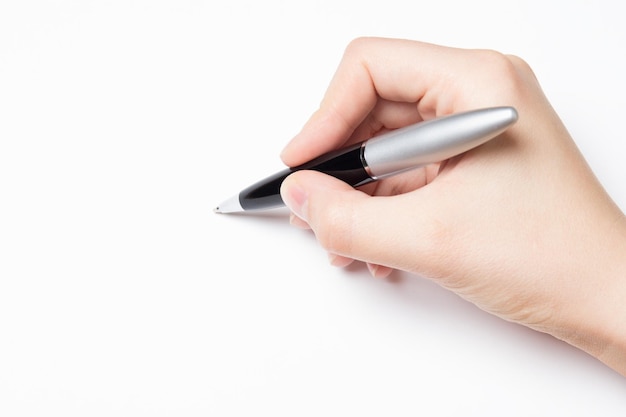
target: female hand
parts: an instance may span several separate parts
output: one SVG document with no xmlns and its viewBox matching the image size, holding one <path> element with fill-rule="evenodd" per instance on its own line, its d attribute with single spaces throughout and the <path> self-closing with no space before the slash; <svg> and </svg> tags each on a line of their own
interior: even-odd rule
<svg viewBox="0 0 626 417">
<path fill-rule="evenodd" d="M 311 228 L 335 265 L 347 265 L 353 260 L 366 262 L 375 276 L 385 276 L 395 269 L 408 271 L 435 281 L 495 315 L 552 334 L 592 354 L 626 375 L 626 217 L 603 190 L 543 93 L 530 67 L 519 58 L 492 51 L 456 49 L 404 40 L 380 39 L 358 39 L 349 45 L 319 109 L 281 153 L 285 164 L 295 166 L 323 153 L 405 125 L 443 115 L 492 106 L 514 106 L 519 114 L 519 121 L 498 138 L 453 159 L 374 183 L 359 191 L 320 172 L 300 171 L 286 178 L 281 189 L 282 197 L 295 215 L 293 222 Z"/>
</svg>

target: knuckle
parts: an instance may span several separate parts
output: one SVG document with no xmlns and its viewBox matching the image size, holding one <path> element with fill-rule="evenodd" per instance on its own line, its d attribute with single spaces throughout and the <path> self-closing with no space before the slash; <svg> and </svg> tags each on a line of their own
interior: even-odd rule
<svg viewBox="0 0 626 417">
<path fill-rule="evenodd" d="M 475 56 L 484 66 L 492 69 L 496 71 L 507 73 L 512 67 L 512 62 L 507 55 L 495 50 L 485 49 L 475 51 L 476 55 Z"/>
<path fill-rule="evenodd" d="M 366 37 L 358 37 L 350 41 L 345 49 L 344 54 L 348 56 L 355 55 L 360 55 L 365 47 L 368 47 L 372 40 L 372 38 Z"/>
<path fill-rule="evenodd" d="M 499 64 L 497 67 L 502 73 L 510 79 L 521 79 L 520 75 L 523 73 L 532 73 L 530 66 L 526 61 L 519 57 L 515 55 L 507 54 L 499 54 Z"/>
<path fill-rule="evenodd" d="M 531 75 L 534 77 L 534 72 L 529 64 L 525 60 L 518 56 L 510 54 L 506 55 L 506 57 L 511 64 L 513 66 L 517 73 L 521 73 Z"/>
<path fill-rule="evenodd" d="M 532 72 L 529 65 L 519 57 L 512 55 L 507 55 L 494 50 L 474 50 L 472 64 L 476 68 L 481 68 L 482 75 L 479 82 L 484 91 L 491 91 L 488 95 L 492 101 L 504 101 L 508 103 L 514 103 L 524 96 L 527 92 L 529 76 Z"/>
<path fill-rule="evenodd" d="M 502 80 L 515 81 L 518 77 L 518 72 L 515 64 L 508 56 L 496 51 L 490 50 L 484 50 L 479 53 L 478 58 L 488 70 L 489 76 Z"/>
<path fill-rule="evenodd" d="M 343 59 L 344 61 L 358 63 L 362 63 L 376 54 L 376 51 L 383 47 L 386 41 L 384 38 L 370 37 L 357 37 L 350 41 L 344 50 Z"/>
</svg>

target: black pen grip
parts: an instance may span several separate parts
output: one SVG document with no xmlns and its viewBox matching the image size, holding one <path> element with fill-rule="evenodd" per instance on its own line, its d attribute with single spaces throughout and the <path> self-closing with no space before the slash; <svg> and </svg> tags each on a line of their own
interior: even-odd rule
<svg viewBox="0 0 626 417">
<path fill-rule="evenodd" d="M 361 143 L 350 147 L 328 153 L 301 165 L 283 170 L 252 185 L 239 193 L 240 204 L 244 210 L 253 210 L 264 209 L 281 206 L 284 204 L 280 195 L 280 187 L 285 178 L 294 172 L 302 170 L 313 170 L 325 173 L 341 180 L 355 187 L 373 181 L 364 168 L 361 155 L 362 149 Z"/>
</svg>

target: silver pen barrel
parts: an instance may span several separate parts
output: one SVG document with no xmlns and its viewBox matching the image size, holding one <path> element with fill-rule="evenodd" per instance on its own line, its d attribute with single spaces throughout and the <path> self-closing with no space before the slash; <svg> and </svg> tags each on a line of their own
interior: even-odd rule
<svg viewBox="0 0 626 417">
<path fill-rule="evenodd" d="M 362 151 L 362 157 L 368 173 L 373 179 L 381 179 L 404 171 L 444 160 L 467 151 L 488 141 L 501 133 L 518 119 L 517 111 L 512 107 L 491 107 L 442 117 L 391 131 L 371 139 L 364 143 Z"/>
</svg>

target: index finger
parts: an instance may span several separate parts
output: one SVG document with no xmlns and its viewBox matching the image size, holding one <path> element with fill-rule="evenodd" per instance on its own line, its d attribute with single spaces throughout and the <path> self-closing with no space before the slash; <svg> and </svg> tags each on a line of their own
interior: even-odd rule
<svg viewBox="0 0 626 417">
<path fill-rule="evenodd" d="M 377 38 L 360 38 L 350 43 L 322 101 L 319 108 L 305 125 L 300 133 L 286 146 L 281 155 L 284 162 L 291 166 L 299 164 L 343 145 L 374 108 L 379 99 L 395 102 L 415 103 L 424 118 L 429 118 L 438 113 L 450 112 L 449 108 L 439 108 L 443 102 L 447 106 L 454 101 L 446 97 L 450 92 L 450 68 L 458 68 L 453 62 L 461 50 L 414 41 Z"/>
</svg>

